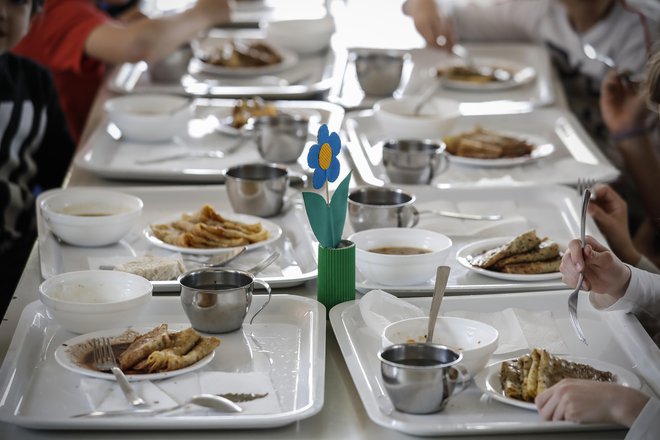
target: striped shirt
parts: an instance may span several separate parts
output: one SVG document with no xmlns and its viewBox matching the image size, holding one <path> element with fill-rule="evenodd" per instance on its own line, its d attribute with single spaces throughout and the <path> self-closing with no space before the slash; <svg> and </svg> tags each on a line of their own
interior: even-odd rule
<svg viewBox="0 0 660 440">
<path fill-rule="evenodd" d="M 36 191 L 60 186 L 70 163 L 74 148 L 50 75 L 47 71 L 33 62 L 15 55 L 5 53 L 0 55 L 0 255 L 3 260 L 10 257 L 18 243 L 25 245 L 26 237 L 35 236 L 36 229 L 34 199 Z"/>
</svg>

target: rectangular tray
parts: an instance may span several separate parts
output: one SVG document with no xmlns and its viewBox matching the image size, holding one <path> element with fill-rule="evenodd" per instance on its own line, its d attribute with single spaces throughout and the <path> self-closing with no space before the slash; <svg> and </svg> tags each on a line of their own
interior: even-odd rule
<svg viewBox="0 0 660 440">
<path fill-rule="evenodd" d="M 522 185 L 518 186 L 487 187 L 461 186 L 440 189 L 427 186 L 399 186 L 416 197 L 415 207 L 419 210 L 432 209 L 477 214 L 499 214 L 504 217 L 523 216 L 527 221 L 526 228 L 518 233 L 534 228 L 540 236 L 546 236 L 554 240 L 561 246 L 566 246 L 570 240 L 579 236 L 580 205 L 581 199 L 574 189 L 558 185 Z M 485 230 L 477 236 L 470 235 L 470 228 L 489 226 L 487 221 L 458 220 L 422 214 L 418 228 L 426 228 L 448 234 L 452 240 L 453 245 L 445 263 L 452 268 L 446 291 L 450 294 L 483 293 L 503 293 L 563 289 L 567 288 L 560 277 L 547 281 L 521 282 L 502 280 L 489 277 L 470 271 L 457 261 L 456 254 L 462 247 L 478 240 L 494 237 L 516 235 L 500 232 L 509 228 Z M 356 288 L 363 293 L 377 288 L 399 296 L 433 295 L 435 276 L 424 284 L 413 286 L 387 286 L 368 280 L 357 268 L 356 275 Z M 606 243 L 592 219 L 588 216 L 586 225 L 587 233 Z M 446 231 L 466 231 L 460 234 Z"/>
<path fill-rule="evenodd" d="M 330 47 L 324 52 L 306 56 L 300 56 L 298 63 L 291 68 L 273 75 L 241 77 L 225 77 L 196 74 L 185 74 L 178 83 L 162 83 L 154 82 L 149 78 L 148 63 L 142 62 L 121 64 L 111 72 L 106 83 L 109 90 L 116 93 L 162 93 L 186 95 L 200 97 L 234 98 L 254 96 L 259 96 L 269 99 L 307 99 L 319 97 L 330 89 L 338 69 L 342 66 L 344 54 Z M 213 29 L 209 38 L 264 38 L 263 31 L 251 29 L 227 30 Z"/>
<path fill-rule="evenodd" d="M 145 165 L 136 164 L 135 160 L 158 158 L 187 151 L 227 151 L 239 142 L 239 137 L 226 135 L 215 131 L 219 119 L 230 115 L 235 103 L 232 99 L 195 99 L 195 114 L 188 125 L 188 133 L 180 135 L 169 141 L 151 144 L 131 142 L 121 138 L 117 140 L 110 135 L 114 126 L 105 116 L 77 153 L 74 159 L 75 165 L 96 175 L 110 179 L 141 181 L 192 182 L 224 182 L 222 170 L 228 167 L 249 162 L 263 162 L 254 142 L 250 138 L 235 151 L 221 158 L 193 157 Z M 344 111 L 340 106 L 320 101 L 273 101 L 278 109 L 311 117 L 309 135 L 306 150 L 314 143 L 318 124 L 327 124 L 330 130 L 338 131 L 343 121 Z M 303 173 L 309 172 L 306 161 L 307 153 L 303 152 L 298 162 L 290 165 L 292 171 Z"/>
<path fill-rule="evenodd" d="M 597 181 L 612 181 L 619 175 L 619 171 L 613 166 L 570 112 L 555 108 L 544 108 L 514 115 L 477 114 L 463 114 L 448 133 L 439 133 L 434 141 L 439 142 L 443 136 L 472 130 L 477 124 L 488 129 L 522 137 L 526 135 L 538 142 L 543 141 L 554 145 L 554 150 L 549 156 L 536 159 L 521 165 L 506 167 L 484 167 L 452 163 L 450 157 L 448 169 L 434 178 L 431 185 L 440 185 L 466 183 L 504 184 L 512 182 L 533 183 L 554 183 L 575 185 L 578 178 L 591 178 Z M 382 148 L 378 143 L 391 137 L 377 119 L 372 111 L 350 112 L 345 119 L 345 127 L 349 141 L 351 155 L 357 163 L 356 167 L 362 179 L 367 183 L 375 185 L 390 183 L 382 164 Z M 411 132 L 410 137 L 415 139 L 415 134 Z"/>
<path fill-rule="evenodd" d="M 583 425 L 566 422 L 543 422 L 536 412 L 518 408 L 496 401 L 482 394 L 474 384 L 470 384 L 463 392 L 453 397 L 443 412 L 426 415 L 414 415 L 388 410 L 391 403 L 385 393 L 380 372 L 380 365 L 376 354 L 381 347 L 381 338 L 367 327 L 359 310 L 358 301 L 339 304 L 330 311 L 330 321 L 351 376 L 370 419 L 376 424 L 409 434 L 422 436 L 489 435 L 508 433 L 528 433 L 620 429 L 620 427 L 599 425 Z M 445 298 L 442 304 L 443 311 L 462 310 L 480 312 L 490 312 L 512 307 L 535 311 L 551 311 L 568 350 L 566 354 L 603 360 L 621 366 L 635 373 L 648 384 L 659 381 L 660 369 L 657 365 L 646 367 L 649 372 L 643 371 L 636 356 L 628 351 L 623 341 L 616 342 L 615 336 L 619 330 L 608 323 L 610 313 L 622 315 L 618 312 L 598 312 L 590 306 L 587 295 L 580 295 L 580 321 L 589 343 L 587 347 L 577 339 L 570 324 L 566 304 L 569 291 L 559 291 L 500 295 L 456 296 Z M 430 307 L 430 298 L 411 298 L 407 300 L 427 311 Z M 647 336 L 648 350 L 658 350 Z M 643 391 L 653 394 L 646 385 Z"/>
<path fill-rule="evenodd" d="M 552 68 L 548 52 L 543 46 L 519 43 L 465 43 L 473 57 L 498 58 L 534 67 L 537 77 L 532 83 L 517 88 L 500 91 L 458 91 L 442 88 L 438 91 L 437 95 L 457 100 L 462 103 L 472 103 L 471 108 L 483 107 L 483 113 L 495 107 L 498 111 L 512 113 L 518 112 L 522 109 L 529 109 L 533 107 L 548 106 L 556 101 Z M 419 95 L 431 85 L 430 70 L 451 59 L 451 55 L 441 50 L 426 48 L 417 48 L 407 51 L 411 58 L 411 67 L 407 67 L 402 77 L 402 82 L 395 95 Z M 358 82 L 354 65 L 349 56 L 342 56 L 341 60 L 344 64 L 341 72 L 337 75 L 328 95 L 329 101 L 337 103 L 350 110 L 371 108 L 376 101 L 384 97 L 366 96 Z M 401 50 L 395 52 L 407 52 Z"/>
<path fill-rule="evenodd" d="M 287 295 L 273 295 L 271 302 L 260 314 L 253 325 L 248 324 L 250 313 L 242 330 L 221 335 L 222 342 L 214 359 L 199 371 L 261 372 L 269 375 L 280 403 L 281 412 L 272 414 L 224 414 L 201 416 L 118 417 L 99 419 L 69 418 L 73 415 L 89 411 L 89 404 L 79 388 L 81 376 L 61 367 L 54 358 L 54 352 L 60 344 L 74 336 L 48 317 L 45 307 L 38 301 L 28 304 L 21 316 L 0 372 L 0 384 L 4 398 L 0 404 L 0 420 L 29 428 L 52 429 L 122 430 L 135 429 L 259 429 L 280 426 L 312 416 L 322 409 L 324 398 L 325 355 L 325 307 L 313 299 Z M 161 298 L 155 297 L 139 324 L 188 323 L 178 298 Z M 265 295 L 254 295 L 252 307 L 257 307 L 265 301 Z"/>
<path fill-rule="evenodd" d="M 90 262 L 100 261 L 104 258 L 140 256 L 148 252 L 156 255 L 169 256 L 176 253 L 156 247 L 149 242 L 142 232 L 149 224 L 168 218 L 177 217 L 180 213 L 197 211 L 204 203 L 210 203 L 219 213 L 226 213 L 231 218 L 232 209 L 224 186 L 203 186 L 139 187 L 121 187 L 113 190 L 134 195 L 141 198 L 144 204 L 142 215 L 128 235 L 116 244 L 102 247 L 86 248 L 64 244 L 57 240 L 37 209 L 38 233 L 38 244 L 41 274 L 44 279 L 66 272 L 99 268 L 90 266 Z M 298 198 L 294 198 L 286 211 L 269 220 L 279 225 L 283 230 L 282 237 L 274 242 L 261 248 L 250 251 L 234 260 L 232 266 L 243 268 L 249 267 L 267 256 L 271 251 L 277 250 L 281 256 L 259 276 L 274 288 L 291 287 L 315 278 L 317 274 L 317 242 L 309 225 L 304 208 Z M 179 292 L 180 288 L 178 281 L 153 281 L 154 292 Z M 41 195 L 36 202 L 38 207 Z"/>
</svg>

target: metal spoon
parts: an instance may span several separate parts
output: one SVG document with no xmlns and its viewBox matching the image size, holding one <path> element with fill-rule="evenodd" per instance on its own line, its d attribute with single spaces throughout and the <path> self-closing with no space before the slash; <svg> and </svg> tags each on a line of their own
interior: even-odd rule
<svg viewBox="0 0 660 440">
<path fill-rule="evenodd" d="M 426 343 L 430 343 L 432 342 L 435 325 L 447 283 L 450 271 L 450 266 L 438 266 L 437 271 L 435 285 L 429 318 Z"/>
<path fill-rule="evenodd" d="M 422 96 L 418 102 L 415 106 L 412 113 L 413 116 L 419 116 L 422 109 L 428 102 L 432 97 L 440 86 L 441 82 L 436 80 L 432 85 Z"/>
<path fill-rule="evenodd" d="M 583 45 L 583 52 L 589 59 L 599 61 L 604 64 L 611 69 L 618 70 L 618 67 L 614 60 L 610 57 L 600 53 L 596 51 L 596 49 L 590 44 L 587 43 Z"/>
<path fill-rule="evenodd" d="M 189 404 L 193 404 L 216 410 L 216 411 L 230 413 L 239 413 L 243 411 L 242 407 L 228 399 L 215 394 L 199 394 L 191 397 L 184 402 L 173 407 L 156 409 L 134 409 L 107 411 L 95 411 L 71 416 L 72 418 L 95 417 L 141 416 L 149 416 L 166 413 L 180 409 Z"/>
</svg>

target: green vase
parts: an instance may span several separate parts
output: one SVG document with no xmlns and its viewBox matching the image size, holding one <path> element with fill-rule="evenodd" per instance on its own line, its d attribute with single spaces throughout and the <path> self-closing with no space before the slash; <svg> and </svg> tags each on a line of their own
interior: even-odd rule
<svg viewBox="0 0 660 440">
<path fill-rule="evenodd" d="M 318 265 L 317 298 L 326 308 L 327 313 L 335 305 L 343 302 L 355 299 L 355 244 L 348 240 L 342 240 L 337 248 L 325 248 L 319 244 L 318 249 Z"/>
</svg>

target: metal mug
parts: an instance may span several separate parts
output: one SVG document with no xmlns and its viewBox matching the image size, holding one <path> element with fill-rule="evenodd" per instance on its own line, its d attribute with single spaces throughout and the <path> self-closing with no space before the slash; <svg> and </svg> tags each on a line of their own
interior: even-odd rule
<svg viewBox="0 0 660 440">
<path fill-rule="evenodd" d="M 419 221 L 419 212 L 413 205 L 416 199 L 414 195 L 399 189 L 380 187 L 364 187 L 352 191 L 348 197 L 348 206 L 349 220 L 354 231 L 359 231 L 376 228 L 395 227 L 415 227 Z"/>
<path fill-rule="evenodd" d="M 289 174 L 287 168 L 273 164 L 254 163 L 235 166 L 228 169 L 224 172 L 225 184 L 230 202 L 235 212 L 265 217 L 269 217 L 279 214 L 284 204 L 284 197 L 289 184 Z"/>
<path fill-rule="evenodd" d="M 423 343 L 406 343 L 388 346 L 377 353 L 381 363 L 381 373 L 385 389 L 396 409 L 402 412 L 416 414 L 426 414 L 441 411 L 447 404 L 451 396 L 463 390 L 469 381 L 467 370 L 458 364 L 462 359 L 462 353 L 447 346 Z"/>
<path fill-rule="evenodd" d="M 185 313 L 194 329 L 206 333 L 223 333 L 230 332 L 240 329 L 251 305 L 253 292 L 255 283 L 260 285 L 268 291 L 268 298 L 252 317 L 249 323 L 267 306 L 271 298 L 271 288 L 267 283 L 256 278 L 249 272 L 234 269 L 220 268 L 205 268 L 186 272 L 179 277 L 178 281 L 181 286 L 181 303 Z"/>
<path fill-rule="evenodd" d="M 306 145 L 309 127 L 309 118 L 298 115 L 293 115 L 280 112 L 274 116 L 265 116 L 257 117 L 250 121 L 249 126 L 252 132 L 259 153 L 264 160 L 268 162 L 283 163 L 295 163 L 303 152 Z"/>
<path fill-rule="evenodd" d="M 404 139 L 386 140 L 381 143 L 383 155 L 383 165 L 390 182 L 405 184 L 430 184 L 433 178 L 445 170 L 448 164 L 445 152 L 445 144 L 434 142 L 430 140 Z"/>
<path fill-rule="evenodd" d="M 361 87 L 366 95 L 377 96 L 388 96 L 398 89 L 401 81 L 403 69 L 405 64 L 409 58 L 409 54 L 393 51 L 355 50 L 350 53 L 350 57 L 355 65 L 356 76 Z"/>
</svg>

